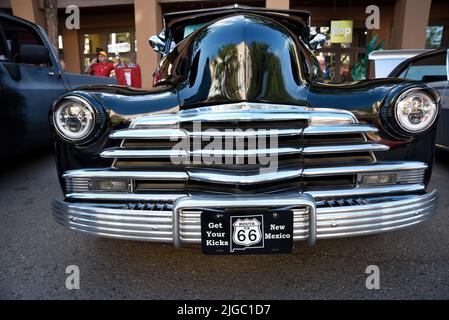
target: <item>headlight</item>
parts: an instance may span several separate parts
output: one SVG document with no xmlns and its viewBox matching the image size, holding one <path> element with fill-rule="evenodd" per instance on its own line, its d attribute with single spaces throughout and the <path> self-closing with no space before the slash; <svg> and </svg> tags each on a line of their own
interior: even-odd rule
<svg viewBox="0 0 449 320">
<path fill-rule="evenodd" d="M 80 141 L 88 137 L 94 128 L 95 120 L 95 114 L 93 109 L 87 101 L 81 98 L 75 97 L 68 97 L 56 106 L 53 117 L 55 126 L 58 133 L 64 138 L 71 141 Z"/>
<path fill-rule="evenodd" d="M 398 123 L 401 128 L 408 133 L 412 133 L 413 134 L 422 132 L 430 128 L 435 121 L 438 114 L 438 106 L 432 97 L 421 91 L 414 91 L 407 93 L 400 97 L 396 105 L 395 112 L 395 116 Z"/>
</svg>

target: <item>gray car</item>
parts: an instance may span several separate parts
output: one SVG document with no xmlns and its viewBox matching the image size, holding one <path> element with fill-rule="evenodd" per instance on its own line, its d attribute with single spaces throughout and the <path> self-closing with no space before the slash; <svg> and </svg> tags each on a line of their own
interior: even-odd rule
<svg viewBox="0 0 449 320">
<path fill-rule="evenodd" d="M 398 65 L 389 75 L 389 77 L 396 77 L 418 81 L 425 82 L 436 89 L 441 96 L 441 110 L 437 133 L 437 139 L 436 143 L 438 148 L 449 150 L 449 128 L 447 125 L 449 122 L 449 92 L 448 88 L 449 84 L 449 60 L 448 49 L 443 49 L 439 50 L 435 50 L 421 54 L 405 61 Z"/>
<path fill-rule="evenodd" d="M 117 79 L 106 77 L 95 77 L 87 75 L 77 74 L 64 71 L 60 62 L 57 51 L 53 48 L 47 35 L 43 28 L 28 21 L 0 12 L 0 110 L 2 117 L 2 124 L 0 128 L 0 136 L 5 137 L 0 155 L 1 160 L 18 155 L 42 145 L 49 144 L 51 137 L 48 116 L 50 108 L 55 99 L 65 92 L 81 86 L 100 84 L 117 84 Z"/>
</svg>

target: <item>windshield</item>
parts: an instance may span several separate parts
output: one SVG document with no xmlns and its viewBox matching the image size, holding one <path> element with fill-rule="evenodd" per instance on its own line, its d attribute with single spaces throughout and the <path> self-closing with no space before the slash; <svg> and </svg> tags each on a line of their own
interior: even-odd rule
<svg viewBox="0 0 449 320">
<path fill-rule="evenodd" d="M 170 42 L 170 46 L 169 47 L 171 52 L 175 46 L 188 37 L 194 32 L 202 27 L 207 24 L 205 21 L 204 23 L 194 24 L 190 24 L 184 25 L 174 30 L 172 34 L 171 35 Z"/>
<path fill-rule="evenodd" d="M 407 65 L 403 70 L 399 70 L 400 74 L 398 76 L 409 80 L 424 81 L 447 81 L 447 68 L 446 63 L 447 57 L 445 51 L 443 53 L 436 55 L 427 56 L 416 60 Z"/>
<path fill-rule="evenodd" d="M 187 37 L 195 31 L 197 30 L 206 24 L 207 23 L 199 23 L 201 24 L 188 25 L 182 28 L 180 28 L 184 30 L 183 35 L 183 39 L 187 38 Z"/>
</svg>

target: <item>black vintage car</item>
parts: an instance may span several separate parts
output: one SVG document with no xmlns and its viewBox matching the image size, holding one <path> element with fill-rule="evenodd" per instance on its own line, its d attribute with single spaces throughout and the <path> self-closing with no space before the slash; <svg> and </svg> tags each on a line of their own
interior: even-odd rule
<svg viewBox="0 0 449 320">
<path fill-rule="evenodd" d="M 0 128 L 0 135 L 6 137 L 1 153 L 1 161 L 42 145 L 51 142 L 51 133 L 48 121 L 48 113 L 54 100 L 67 91 L 82 85 L 95 84 L 118 84 L 116 79 L 101 77 L 95 77 L 65 72 L 62 67 L 57 53 L 51 44 L 45 31 L 37 25 L 30 22 L 8 14 L 0 12 L 0 94 L 2 121 Z"/>
<path fill-rule="evenodd" d="M 116 238 L 171 243 L 178 247 L 184 244 L 202 244 L 204 254 L 286 253 L 291 251 L 294 241 L 306 240 L 311 246 L 319 239 L 365 235 L 396 230 L 423 222 L 438 211 L 438 192 L 426 189 L 431 177 L 439 103 L 439 94 L 427 85 L 399 79 L 381 79 L 341 85 L 323 85 L 318 62 L 311 51 L 321 37 L 309 35 L 309 12 L 273 10 L 235 6 L 216 9 L 177 13 L 165 16 L 165 35 L 151 42 L 163 54 L 156 87 L 148 92 L 112 86 L 97 86 L 82 88 L 64 95 L 55 102 L 51 115 L 60 181 L 65 198 L 53 202 L 55 220 L 70 228 L 89 234 Z"/>
</svg>

